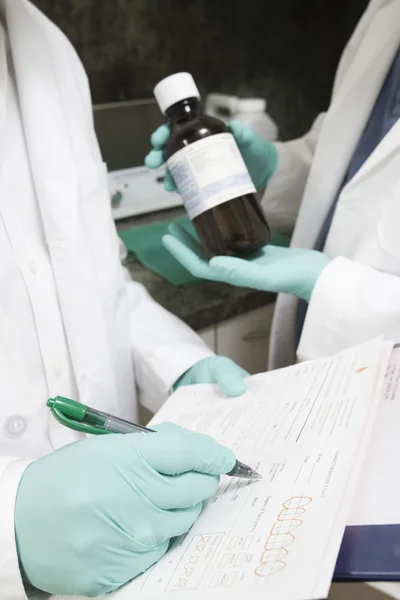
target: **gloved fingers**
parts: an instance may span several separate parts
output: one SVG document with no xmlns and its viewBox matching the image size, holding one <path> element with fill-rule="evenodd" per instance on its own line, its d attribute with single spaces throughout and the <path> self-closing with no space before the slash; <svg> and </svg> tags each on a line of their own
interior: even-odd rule
<svg viewBox="0 0 400 600">
<path fill-rule="evenodd" d="M 245 383 L 244 378 L 237 374 L 238 373 L 223 373 L 219 374 L 217 378 L 217 382 L 223 393 L 230 397 L 237 397 L 243 395 L 247 391 L 247 387 Z"/>
<path fill-rule="evenodd" d="M 218 487 L 219 479 L 218 475 L 210 475 L 201 473 L 189 472 L 176 475 L 165 475 L 155 474 L 153 469 L 149 469 L 147 476 L 142 477 L 138 484 L 142 493 L 155 505 L 164 510 L 182 509 L 188 508 L 213 496 Z"/>
<path fill-rule="evenodd" d="M 164 164 L 164 156 L 162 150 L 152 150 L 144 159 L 145 166 L 150 169 L 156 169 L 160 167 Z M 166 168 L 164 178 L 164 186 L 167 192 L 171 192 L 176 190 L 175 183 L 169 170 Z"/>
<path fill-rule="evenodd" d="M 240 121 L 236 120 L 233 120 L 228 123 L 226 127 L 229 132 L 231 132 L 235 139 L 240 149 L 241 148 L 249 147 L 253 143 L 255 138 L 258 137 L 256 133 L 250 126 L 246 125 Z"/>
<path fill-rule="evenodd" d="M 164 159 L 164 155 L 162 150 L 158 150 L 152 149 L 147 155 L 144 160 L 144 163 L 147 168 L 152 169 L 156 169 L 160 167 L 164 164 L 165 160 Z"/>
<path fill-rule="evenodd" d="M 246 393 L 247 387 L 244 378 L 249 376 L 249 373 L 237 365 L 229 359 L 224 357 L 218 357 L 214 359 L 213 372 L 216 382 L 225 394 L 231 397 L 236 397 Z"/>
<path fill-rule="evenodd" d="M 266 264 L 262 265 L 254 264 L 250 261 L 231 257 L 216 257 L 210 260 L 209 265 L 213 275 L 213 279 L 236 286 L 273 292 L 284 291 L 280 289 L 280 283 L 283 275 L 272 265 L 270 267 Z"/>
<path fill-rule="evenodd" d="M 76 595 L 88 597 L 96 597 L 113 592 L 121 587 L 145 571 L 161 559 L 162 556 L 167 552 L 169 545 L 169 540 L 165 540 L 155 545 L 154 547 L 146 549 L 141 553 L 137 553 L 129 566 L 129 570 L 125 569 L 121 570 L 120 557 L 119 553 L 115 553 L 115 565 L 109 564 L 106 572 L 97 568 L 93 568 L 93 574 L 83 571 L 80 578 L 75 573 L 73 583 L 74 591 L 62 590 L 57 591 L 57 594 Z"/>
<path fill-rule="evenodd" d="M 115 575 L 109 576 L 112 569 L 112 565 L 108 565 L 107 574 L 99 573 L 96 572 L 93 581 L 89 580 L 88 573 L 83 584 L 87 588 L 81 590 L 80 594 L 90 597 L 94 597 L 113 592 L 121 587 L 145 571 L 162 558 L 169 548 L 170 539 L 157 543 L 154 547 L 148 548 L 144 548 L 142 552 L 137 552 L 134 557 L 129 566 L 129 570 L 125 569 L 121 574 L 120 557 L 119 553 L 115 553 Z M 125 581 L 121 580 L 123 572 L 125 575 Z"/>
<path fill-rule="evenodd" d="M 141 435 L 133 434 L 132 442 L 144 460 L 159 473 L 166 475 L 175 475 L 192 471 L 212 475 L 221 475 L 229 472 L 235 464 L 236 459 L 231 450 L 219 444 L 211 437 L 185 429 L 171 423 L 166 423 L 154 427 L 158 433 Z"/>
<path fill-rule="evenodd" d="M 273 259 L 282 257 L 286 257 L 290 256 L 293 252 L 293 248 L 269 244 L 263 247 L 262 250 L 264 255 L 264 259 Z"/>
<path fill-rule="evenodd" d="M 170 540 L 170 539 L 187 533 L 201 514 L 203 503 L 199 501 L 199 503 L 188 508 L 164 511 L 163 511 L 159 521 L 155 523 L 156 534 L 158 540 Z"/>
<path fill-rule="evenodd" d="M 206 279 L 213 279 L 211 270 L 208 261 L 196 252 L 192 250 L 173 235 L 168 234 L 163 236 L 162 241 L 164 246 L 190 273 L 196 277 Z"/>
<path fill-rule="evenodd" d="M 170 136 L 170 128 L 168 124 L 163 124 L 152 133 L 151 138 L 151 143 L 153 147 L 158 150 L 162 149 L 164 147 Z"/>
<path fill-rule="evenodd" d="M 141 520 L 139 515 L 132 514 L 132 529 L 129 534 L 135 547 L 135 552 L 141 554 L 155 548 L 161 543 L 186 533 L 190 529 L 201 513 L 202 507 L 202 501 L 190 507 L 181 509 L 163 510 L 151 505 L 149 501 L 149 506 L 150 510 L 147 514 L 145 519 Z"/>
<path fill-rule="evenodd" d="M 173 388 L 174 391 L 182 387 L 188 386 L 197 383 L 194 376 L 192 368 L 189 368 L 184 374 L 180 376 L 176 382 L 174 383 Z"/>
<path fill-rule="evenodd" d="M 147 551 L 142 554 L 137 554 L 132 561 L 132 570 L 126 582 L 122 583 L 114 589 L 117 589 L 126 583 L 130 582 L 134 578 L 143 573 L 153 565 L 158 562 L 167 551 L 169 547 L 170 543 L 170 539 L 167 539 L 157 544 L 153 549 Z"/>
<path fill-rule="evenodd" d="M 237 364 L 231 359 L 227 357 L 223 356 L 217 356 L 216 358 L 206 359 L 204 360 L 213 360 L 217 370 L 224 370 L 222 369 L 228 370 L 240 375 L 243 378 L 249 377 L 251 374 Z"/>
<path fill-rule="evenodd" d="M 197 238 L 193 235 L 187 231 L 187 229 L 176 223 L 171 223 L 168 227 L 168 232 L 179 240 L 200 257 L 207 260 L 204 250 Z"/>
<path fill-rule="evenodd" d="M 302 249 L 296 249 L 271 245 L 266 245 L 259 251 L 248 258 L 246 262 L 254 267 L 264 269 L 265 275 L 278 282 L 279 280 L 286 281 L 289 273 L 295 274 L 298 270 L 299 266 L 299 258 L 304 256 L 304 264 L 309 263 L 310 257 L 309 253 L 314 251 L 306 250 L 307 255 L 304 255 Z"/>
<path fill-rule="evenodd" d="M 152 548 L 142 553 L 137 553 L 132 563 L 132 576 L 126 581 L 129 581 L 140 574 L 147 570 L 151 566 L 159 561 L 163 555 L 167 552 L 170 544 L 170 539 L 163 539 L 163 541 L 159 542 Z"/>
<path fill-rule="evenodd" d="M 145 158 L 144 162 L 146 167 L 150 169 L 157 169 L 165 163 L 165 158 L 163 149 L 170 136 L 170 129 L 169 125 L 164 124 L 157 129 L 151 136 L 151 141 L 153 148 Z M 166 169 L 164 180 L 164 186 L 167 192 L 171 192 L 176 190 L 175 183 L 169 170 Z"/>
</svg>

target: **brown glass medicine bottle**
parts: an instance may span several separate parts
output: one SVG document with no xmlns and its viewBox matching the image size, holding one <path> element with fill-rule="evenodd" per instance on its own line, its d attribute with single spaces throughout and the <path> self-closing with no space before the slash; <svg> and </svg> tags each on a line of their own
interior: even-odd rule
<svg viewBox="0 0 400 600">
<path fill-rule="evenodd" d="M 255 196 L 255 189 L 233 136 L 227 132 L 223 122 L 200 112 L 199 107 L 200 94 L 191 75 L 187 73 L 177 73 L 161 81 L 154 89 L 154 94 L 162 112 L 167 116 L 171 129 L 171 135 L 164 149 L 166 161 L 186 210 L 194 225 L 200 240 L 209 258 L 217 255 L 242 256 L 255 252 L 270 241 L 270 230 L 263 212 Z"/>
</svg>

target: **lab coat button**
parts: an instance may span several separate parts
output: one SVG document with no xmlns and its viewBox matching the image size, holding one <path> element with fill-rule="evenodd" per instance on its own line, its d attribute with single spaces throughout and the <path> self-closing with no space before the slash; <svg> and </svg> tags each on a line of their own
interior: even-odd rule
<svg viewBox="0 0 400 600">
<path fill-rule="evenodd" d="M 23 435 L 27 428 L 27 424 L 26 419 L 18 415 L 14 415 L 16 416 L 9 417 L 6 421 L 4 426 L 4 430 L 6 434 L 10 437 L 15 437 L 13 438 L 19 437 Z"/>
<path fill-rule="evenodd" d="M 37 273 L 37 267 L 35 261 L 31 260 L 29 264 L 29 268 L 32 274 L 36 275 Z"/>
</svg>

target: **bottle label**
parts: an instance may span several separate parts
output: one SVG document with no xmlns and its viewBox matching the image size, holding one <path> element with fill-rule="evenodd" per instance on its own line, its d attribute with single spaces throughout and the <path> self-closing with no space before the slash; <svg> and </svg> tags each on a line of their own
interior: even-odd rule
<svg viewBox="0 0 400 600">
<path fill-rule="evenodd" d="M 234 138 L 230 133 L 222 133 L 207 137 L 181 149 L 168 159 L 167 164 L 183 202 L 188 215 L 192 219 L 211 208 L 242 195 L 252 193 L 256 191 Z"/>
</svg>

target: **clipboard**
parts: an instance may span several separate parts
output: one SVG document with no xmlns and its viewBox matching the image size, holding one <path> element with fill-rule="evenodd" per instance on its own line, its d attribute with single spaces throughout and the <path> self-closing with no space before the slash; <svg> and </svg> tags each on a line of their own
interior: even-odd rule
<svg viewBox="0 0 400 600">
<path fill-rule="evenodd" d="M 365 582 L 378 581 L 400 581 L 400 523 L 390 525 L 370 525 L 350 526 L 346 528 L 339 554 L 335 569 L 333 581 L 337 582 L 350 581 L 361 581 Z"/>
</svg>

